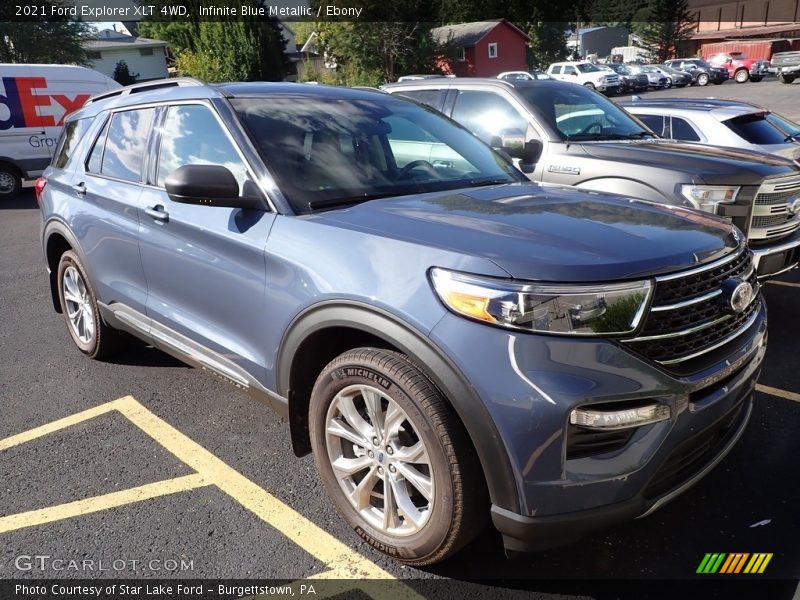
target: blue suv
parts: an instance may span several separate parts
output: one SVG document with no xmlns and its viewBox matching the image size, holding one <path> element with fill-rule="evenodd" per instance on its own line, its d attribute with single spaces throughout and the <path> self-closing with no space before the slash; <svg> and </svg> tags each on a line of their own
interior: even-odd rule
<svg viewBox="0 0 800 600">
<path fill-rule="evenodd" d="M 490 518 L 512 552 L 570 543 L 591 529 L 651 513 L 708 473 L 740 437 L 751 412 L 752 392 L 766 347 L 766 312 L 747 245 L 738 229 L 711 214 L 563 187 L 535 185 L 514 168 L 509 158 L 537 152 L 527 144 L 508 143 L 498 153 L 451 120 L 415 102 L 374 91 L 295 84 L 203 84 L 190 80 L 169 80 L 125 88 L 95 98 L 68 117 L 51 166 L 36 186 L 53 301 L 79 351 L 92 358 L 106 358 L 123 345 L 125 331 L 262 399 L 288 420 L 295 453 L 313 452 L 324 486 L 342 516 L 363 539 L 385 554 L 416 566 L 440 561 L 468 543 Z"/>
</svg>

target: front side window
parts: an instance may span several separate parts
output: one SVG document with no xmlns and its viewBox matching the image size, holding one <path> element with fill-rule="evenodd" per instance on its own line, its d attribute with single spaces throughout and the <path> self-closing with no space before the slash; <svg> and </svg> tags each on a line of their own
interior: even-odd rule
<svg viewBox="0 0 800 600">
<path fill-rule="evenodd" d="M 472 131 L 485 142 L 489 143 L 492 137 L 500 135 L 503 130 L 516 129 L 524 134 L 527 130 L 528 124 L 526 119 L 505 99 L 497 94 L 491 92 L 466 90 L 459 92 L 452 114 L 452 118 Z"/>
<path fill-rule="evenodd" d="M 671 137 L 674 139 L 686 141 L 701 141 L 700 137 L 688 121 L 682 118 L 672 117 L 671 124 Z"/>
<path fill-rule="evenodd" d="M 664 137 L 664 117 L 660 115 L 651 115 L 637 114 L 636 117 L 655 133 L 659 136 Z"/>
<path fill-rule="evenodd" d="M 576 69 L 572 66 L 570 65 L 566 65 L 568 66 L 564 66 L 563 73 L 563 74 L 568 75 L 574 75 L 577 73 Z"/>
<path fill-rule="evenodd" d="M 200 105 L 169 106 L 162 130 L 157 172 L 157 185 L 163 188 L 166 177 L 181 166 L 195 164 L 222 165 L 232 172 L 238 183 L 241 191 L 247 178 L 247 171 L 235 148 L 228 138 L 217 119 L 208 107 Z"/>
<path fill-rule="evenodd" d="M 601 70 L 594 65 L 590 63 L 582 63 L 577 65 L 577 68 L 583 73 L 588 73 L 597 72 Z"/>
<path fill-rule="evenodd" d="M 526 181 L 526 179 L 501 157 L 479 141 L 468 131 L 429 108 L 396 97 L 345 99 L 302 96 L 275 96 L 231 99 L 232 103 L 250 136 L 276 180 L 282 192 L 299 213 L 328 206 L 359 202 L 373 198 L 439 191 L 498 182 Z"/>
<path fill-rule="evenodd" d="M 146 146 L 155 112 L 154 108 L 148 108 L 118 112 L 112 115 L 105 146 L 100 173 L 106 176 L 136 182 L 140 181 Z"/>
</svg>

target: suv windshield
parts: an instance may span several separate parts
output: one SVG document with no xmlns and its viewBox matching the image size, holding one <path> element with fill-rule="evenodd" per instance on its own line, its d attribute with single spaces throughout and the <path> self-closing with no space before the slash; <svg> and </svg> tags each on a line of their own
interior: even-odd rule
<svg viewBox="0 0 800 600">
<path fill-rule="evenodd" d="M 640 124 L 614 103 L 603 96 L 582 86 L 569 86 L 567 87 L 519 87 L 518 91 L 533 110 L 557 132 L 564 141 L 606 140 L 635 139 L 654 137 L 652 133 L 642 128 Z"/>
<path fill-rule="evenodd" d="M 381 95 L 374 100 L 349 100 L 306 97 L 251 97 L 231 99 L 233 105 L 287 198 L 300 213 L 319 208 L 349 204 L 381 197 L 455 189 L 469 186 L 528 181 L 514 167 L 469 132 L 433 110 L 408 101 Z"/>
</svg>

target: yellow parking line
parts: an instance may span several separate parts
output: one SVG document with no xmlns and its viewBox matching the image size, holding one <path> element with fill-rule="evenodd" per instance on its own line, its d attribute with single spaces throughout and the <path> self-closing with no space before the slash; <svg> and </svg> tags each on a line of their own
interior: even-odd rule
<svg viewBox="0 0 800 600">
<path fill-rule="evenodd" d="M 793 282 L 789 282 L 777 280 L 771 280 L 767 282 L 767 283 L 775 285 L 779 285 L 789 287 L 800 287 L 800 283 Z"/>
<path fill-rule="evenodd" d="M 800 402 L 800 394 L 760 384 L 756 384 L 756 390 L 764 393 L 779 397 L 796 402 Z"/>
<path fill-rule="evenodd" d="M 190 490 L 211 485 L 201 474 L 192 474 L 168 480 L 157 482 L 100 496 L 84 499 L 46 508 L 0 517 L 0 534 L 27 527 L 58 521 L 126 505 L 162 496 Z"/>
<path fill-rule="evenodd" d="M 0 451 L 7 449 L 12 447 L 41 437 L 46 435 L 69 427 L 117 409 L 119 400 L 107 403 L 52 422 L 16 435 L 0 440 Z"/>
</svg>

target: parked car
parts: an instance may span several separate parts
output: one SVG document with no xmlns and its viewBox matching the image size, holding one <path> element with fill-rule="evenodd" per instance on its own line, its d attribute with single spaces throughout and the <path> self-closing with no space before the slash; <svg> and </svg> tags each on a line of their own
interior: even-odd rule
<svg viewBox="0 0 800 600">
<path fill-rule="evenodd" d="M 251 83 L 211 86 L 175 79 L 126 89 L 121 95 L 98 99 L 69 116 L 53 162 L 36 187 L 43 220 L 42 241 L 55 308 L 63 313 L 70 338 L 84 355 L 101 359 L 120 347 L 122 329 L 251 393 L 288 417 L 293 448 L 299 455 L 312 451 L 325 489 L 344 518 L 369 545 L 411 565 L 444 560 L 477 535 L 490 516 L 510 552 L 569 542 L 590 529 L 652 513 L 708 473 L 740 438 L 751 413 L 753 389 L 766 348 L 766 313 L 750 251 L 739 229 L 711 214 L 562 187 L 541 187 L 527 181 L 509 162 L 466 130 L 428 108 L 388 94 L 319 85 Z M 599 98 L 577 85 L 557 84 Z"/>
<path fill-rule="evenodd" d="M 528 80 L 553 79 L 547 74 L 538 70 L 531 71 L 511 71 L 503 72 L 497 75 L 497 79 L 514 80 Z"/>
<path fill-rule="evenodd" d="M 534 181 L 575 186 L 680 206 L 689 206 L 729 218 L 746 233 L 756 253 L 759 277 L 768 277 L 795 266 L 800 258 L 800 214 L 792 216 L 788 208 L 793 198 L 800 194 L 800 168 L 791 160 L 765 154 L 701 144 L 657 139 L 652 132 L 613 102 L 582 87 L 555 81 L 509 81 L 454 78 L 443 84 L 434 80 L 404 84 L 388 84 L 382 88 L 391 94 L 401 94 L 432 106 L 464 125 L 485 141 L 505 150 L 515 158 L 519 167 Z"/>
<path fill-rule="evenodd" d="M 632 101 L 628 100 L 618 103 L 645 123 L 649 128 L 662 137 L 688 141 L 694 141 L 769 153 L 794 160 L 800 164 L 800 143 L 769 119 L 770 111 L 745 102 L 720 100 L 653 98 L 640 98 Z"/>
<path fill-rule="evenodd" d="M 617 63 L 610 63 L 605 66 L 614 71 L 619 75 L 621 86 L 621 92 L 637 92 L 646 90 L 649 86 L 649 79 L 645 73 L 635 73 L 629 66 Z"/>
<path fill-rule="evenodd" d="M 669 67 L 663 64 L 649 65 L 657 70 L 668 79 L 668 83 L 667 87 L 676 87 L 681 88 L 692 84 L 693 79 L 690 73 Z"/>
<path fill-rule="evenodd" d="M 700 86 L 706 86 L 710 82 L 716 84 L 722 84 L 730 77 L 726 68 L 711 65 L 705 60 L 694 58 L 685 58 L 683 59 L 673 59 L 665 61 L 666 66 L 688 72 L 692 75 L 694 83 Z"/>
<path fill-rule="evenodd" d="M 719 53 L 711 55 L 707 61 L 712 65 L 721 67 L 726 69 L 729 77 L 734 79 L 738 83 L 744 83 L 748 81 L 756 82 L 760 82 L 767 73 L 770 65 L 769 60 L 753 59 L 749 59 L 741 52 L 730 52 L 726 53 Z"/>
<path fill-rule="evenodd" d="M 648 80 L 648 86 L 654 89 L 663 89 L 671 86 L 671 80 L 663 73 L 660 70 L 648 65 L 630 65 L 631 71 L 636 74 L 644 74 Z"/>
<path fill-rule="evenodd" d="M 53 150 L 61 130 L 64 117 L 67 113 L 80 107 L 91 95 L 121 87 L 117 82 L 96 71 L 84 67 L 56 65 L 0 64 L 0 173 L 0 200 L 18 195 L 24 180 L 32 180 L 40 176 L 53 157 Z"/>
<path fill-rule="evenodd" d="M 445 77 L 445 75 L 439 74 L 414 74 L 410 75 L 405 75 L 398 78 L 397 82 L 412 81 L 433 78 L 438 78 Z"/>
<path fill-rule="evenodd" d="M 578 61 L 576 62 L 565 62 L 553 63 L 548 67 L 547 74 L 555 79 L 572 83 L 577 83 L 589 88 L 611 95 L 617 94 L 622 86 L 618 74 L 603 70 L 596 65 L 587 61 Z"/>
<path fill-rule="evenodd" d="M 800 51 L 793 51 L 789 52 L 784 52 L 773 54 L 770 64 L 770 71 L 779 76 L 782 83 L 791 84 L 800 74 Z"/>
</svg>

